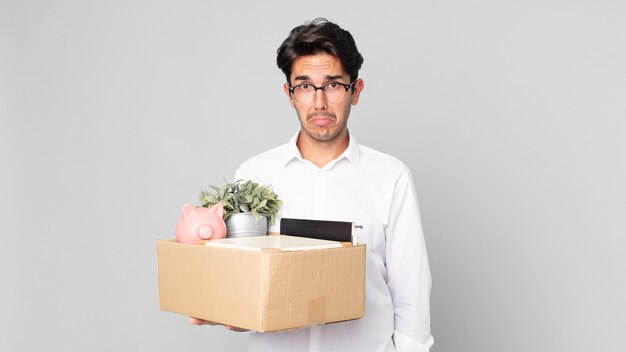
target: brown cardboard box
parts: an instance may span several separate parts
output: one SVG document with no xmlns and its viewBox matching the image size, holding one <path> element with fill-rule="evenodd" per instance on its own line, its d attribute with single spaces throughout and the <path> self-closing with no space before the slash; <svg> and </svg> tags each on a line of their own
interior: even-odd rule
<svg viewBox="0 0 626 352">
<path fill-rule="evenodd" d="M 365 245 L 348 246 L 325 249 L 289 251 L 274 249 L 249 250 L 234 248 L 225 248 L 179 243 L 172 239 L 157 241 L 158 275 L 160 308 L 164 310 L 246 329 L 262 332 L 275 331 L 361 318 L 364 312 L 365 284 Z"/>
</svg>

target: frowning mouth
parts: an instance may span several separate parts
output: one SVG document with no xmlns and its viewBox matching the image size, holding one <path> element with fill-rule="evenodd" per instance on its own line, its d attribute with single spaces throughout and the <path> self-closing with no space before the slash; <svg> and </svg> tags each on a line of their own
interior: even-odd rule
<svg viewBox="0 0 626 352">
<path fill-rule="evenodd" d="M 307 118 L 308 122 L 312 125 L 322 127 L 328 126 L 332 124 L 336 121 L 336 117 L 332 114 L 328 114 L 312 113 L 314 114 L 310 114 Z"/>
</svg>

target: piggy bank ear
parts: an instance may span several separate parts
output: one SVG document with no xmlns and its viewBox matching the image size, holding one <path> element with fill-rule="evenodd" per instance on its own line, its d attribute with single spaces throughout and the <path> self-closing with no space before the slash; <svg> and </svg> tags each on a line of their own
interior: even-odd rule
<svg viewBox="0 0 626 352">
<path fill-rule="evenodd" d="M 184 204 L 183 206 L 182 213 L 184 219 L 187 219 L 188 215 L 195 211 L 195 209 L 192 205 L 188 204 Z"/>
<path fill-rule="evenodd" d="M 220 203 L 218 203 L 211 207 L 211 211 L 213 212 L 221 218 L 223 218 L 224 210 L 223 205 Z"/>
</svg>

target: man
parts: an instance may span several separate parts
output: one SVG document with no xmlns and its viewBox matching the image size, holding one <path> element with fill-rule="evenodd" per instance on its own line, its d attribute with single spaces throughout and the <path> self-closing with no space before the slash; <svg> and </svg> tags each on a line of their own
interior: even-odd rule
<svg viewBox="0 0 626 352">
<path fill-rule="evenodd" d="M 338 351 L 428 351 L 433 342 L 430 332 L 429 301 L 431 278 L 412 177 L 407 167 L 394 158 L 359 144 L 348 131 L 347 124 L 352 105 L 357 105 L 365 83 L 357 76 L 363 60 L 350 33 L 322 18 L 293 29 L 278 51 L 277 64 L 286 75 L 285 92 L 300 121 L 301 128 L 287 144 L 258 155 L 243 163 L 236 172 L 236 179 L 250 179 L 271 186 L 283 201 L 279 217 L 348 221 L 363 225 L 358 241 L 366 243 L 366 297 L 364 318 L 353 321 L 322 325 L 278 333 L 251 333 L 250 338 L 250 351 Z M 203 323 L 193 319 L 191 323 Z"/>
</svg>

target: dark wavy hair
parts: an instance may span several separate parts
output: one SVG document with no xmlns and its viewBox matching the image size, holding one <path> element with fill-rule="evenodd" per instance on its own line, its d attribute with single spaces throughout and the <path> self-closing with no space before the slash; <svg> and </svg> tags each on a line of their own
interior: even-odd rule
<svg viewBox="0 0 626 352">
<path fill-rule="evenodd" d="M 358 73 L 363 62 L 363 58 L 357 48 L 354 40 L 351 34 L 334 23 L 328 21 L 324 18 L 317 18 L 312 21 L 294 28 L 282 44 L 277 51 L 277 64 L 286 76 L 287 82 L 291 83 L 290 78 L 293 61 L 299 56 L 312 55 L 322 53 L 326 53 L 334 56 L 338 58 L 352 81 L 358 78 Z"/>
</svg>

